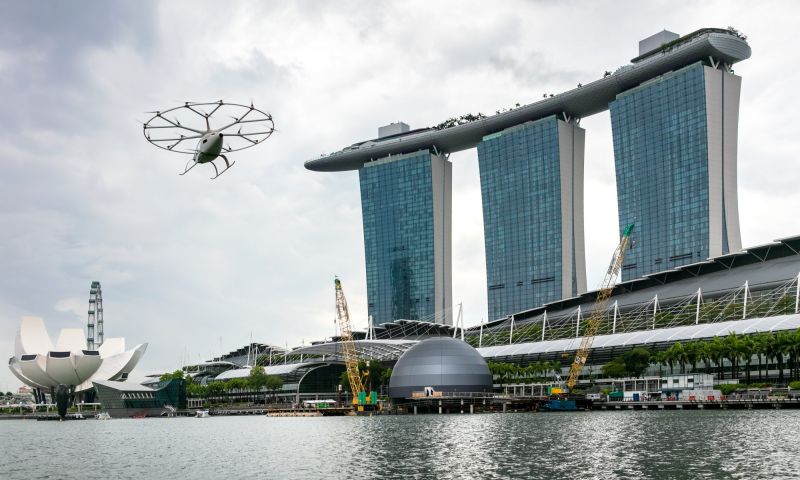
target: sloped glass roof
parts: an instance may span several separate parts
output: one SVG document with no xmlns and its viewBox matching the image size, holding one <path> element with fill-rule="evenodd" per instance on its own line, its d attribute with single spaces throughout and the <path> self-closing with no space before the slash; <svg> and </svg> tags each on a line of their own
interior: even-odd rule
<svg viewBox="0 0 800 480">
<path fill-rule="evenodd" d="M 757 318 L 669 328 L 637 331 L 633 332 L 598 336 L 594 339 L 592 348 L 597 349 L 655 344 L 665 342 L 688 341 L 698 339 L 704 339 L 727 335 L 731 333 L 742 334 L 752 334 L 762 332 L 773 332 L 789 330 L 800 328 L 800 314 L 792 314 L 762 318 Z M 576 338 L 498 346 L 485 347 L 477 349 L 485 358 L 576 351 L 580 345 L 582 337 Z"/>
</svg>

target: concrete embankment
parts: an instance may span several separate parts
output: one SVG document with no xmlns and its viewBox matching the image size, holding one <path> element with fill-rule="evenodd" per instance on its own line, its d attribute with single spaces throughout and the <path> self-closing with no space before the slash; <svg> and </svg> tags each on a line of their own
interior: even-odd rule
<svg viewBox="0 0 800 480">
<path fill-rule="evenodd" d="M 742 399 L 707 401 L 650 401 L 628 402 L 622 401 L 594 402 L 589 406 L 593 410 L 688 410 L 711 409 L 796 409 L 800 408 L 800 399 L 792 398 L 782 399 L 778 398 L 768 399 Z"/>
</svg>

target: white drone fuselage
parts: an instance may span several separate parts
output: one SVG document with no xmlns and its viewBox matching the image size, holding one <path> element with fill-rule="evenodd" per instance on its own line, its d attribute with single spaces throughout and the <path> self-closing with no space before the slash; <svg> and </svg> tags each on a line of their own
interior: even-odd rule
<svg viewBox="0 0 800 480">
<path fill-rule="evenodd" d="M 199 141 L 195 154 L 194 161 L 201 164 L 210 162 L 216 159 L 221 154 L 223 143 L 223 134 L 215 131 L 209 131 L 203 135 Z"/>
</svg>

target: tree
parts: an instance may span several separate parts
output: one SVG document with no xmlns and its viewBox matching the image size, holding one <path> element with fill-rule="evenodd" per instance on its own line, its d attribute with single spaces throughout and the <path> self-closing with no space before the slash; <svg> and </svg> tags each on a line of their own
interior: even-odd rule
<svg viewBox="0 0 800 480">
<path fill-rule="evenodd" d="M 273 396 L 273 402 L 275 401 L 275 397 L 276 391 L 283 387 L 283 381 L 281 377 L 276 375 L 267 376 L 265 385 L 268 390 L 272 392 Z"/>
<path fill-rule="evenodd" d="M 385 368 L 382 372 L 379 379 L 381 387 L 385 386 L 389 385 L 392 373 L 392 369 L 390 368 Z"/>
<path fill-rule="evenodd" d="M 738 346 L 738 350 L 739 358 L 746 362 L 746 383 L 750 385 L 750 379 L 751 375 L 750 368 L 755 348 L 755 343 L 752 336 L 742 336 Z"/>
<path fill-rule="evenodd" d="M 694 341 L 686 344 L 684 348 L 686 358 L 689 364 L 691 364 L 693 374 L 697 371 L 697 363 L 701 356 L 701 352 L 702 348 L 700 342 Z"/>
<path fill-rule="evenodd" d="M 251 368 L 250 372 L 247 378 L 247 380 L 252 389 L 259 393 L 267 384 L 268 377 L 265 372 L 264 368 L 258 365 Z"/>
<path fill-rule="evenodd" d="M 224 391 L 225 387 L 222 381 L 214 381 L 207 385 L 207 393 L 209 397 L 219 397 Z"/>
<path fill-rule="evenodd" d="M 370 380 L 372 390 L 381 390 L 382 387 L 387 386 L 391 377 L 391 369 L 382 365 L 379 361 L 371 361 L 368 365 L 364 363 L 364 370 L 361 371 L 366 373 L 366 378 Z"/>
<path fill-rule="evenodd" d="M 346 391 L 350 392 L 351 390 L 348 373 L 346 369 L 340 374 L 340 378 L 339 382 L 342 387 L 343 390 Z"/>
<path fill-rule="evenodd" d="M 640 377 L 646 370 L 650 363 L 650 352 L 648 349 L 641 347 L 637 347 L 625 353 L 620 357 L 626 374 L 633 377 Z"/>
<path fill-rule="evenodd" d="M 724 378 L 724 365 L 723 361 L 725 349 L 724 339 L 716 336 L 708 343 L 709 356 L 713 361 L 717 368 L 718 374 L 717 378 L 721 379 Z"/>
<path fill-rule="evenodd" d="M 604 365 L 603 364 L 602 370 L 603 374 L 608 377 L 623 377 L 626 373 L 626 369 L 624 364 L 619 357 Z"/>
<path fill-rule="evenodd" d="M 770 359 L 774 359 L 777 364 L 778 374 L 778 383 L 783 384 L 784 380 L 785 342 L 785 338 L 783 332 L 771 335 L 769 343 L 766 350 L 767 358 Z"/>
<path fill-rule="evenodd" d="M 671 346 L 669 350 L 671 351 L 671 357 L 674 363 L 680 366 L 680 372 L 685 374 L 685 366 L 688 361 L 687 351 L 681 343 L 681 342 L 677 342 Z"/>
<path fill-rule="evenodd" d="M 235 393 L 240 394 L 250 386 L 250 382 L 245 378 L 232 378 L 234 379 L 227 380 L 224 384 L 225 390 L 229 393 Z"/>
<path fill-rule="evenodd" d="M 762 358 L 766 358 L 766 355 L 770 340 L 771 335 L 766 333 L 761 332 L 753 336 L 754 346 L 754 352 L 758 358 L 758 364 L 759 382 L 763 381 L 762 370 Z M 768 371 L 768 364 L 767 369 Z"/>
<path fill-rule="evenodd" d="M 698 355 L 699 359 L 703 362 L 705 369 L 705 373 L 710 373 L 711 367 L 711 353 L 710 349 L 709 342 L 705 341 L 698 341 Z"/>
<path fill-rule="evenodd" d="M 663 366 L 667 366 L 666 357 L 666 351 L 662 350 L 654 353 L 651 356 L 651 363 L 659 365 L 659 376 L 663 376 Z"/>
<path fill-rule="evenodd" d="M 196 383 L 192 383 L 187 385 L 187 392 L 188 396 L 193 397 L 206 398 L 209 394 L 209 387 L 206 385 L 201 385 Z"/>
<path fill-rule="evenodd" d="M 184 377 L 184 373 L 183 371 L 179 369 L 171 373 L 166 373 L 162 375 L 159 379 L 161 381 L 167 381 L 175 379 L 183 379 Z"/>
<path fill-rule="evenodd" d="M 663 351 L 663 360 L 664 364 L 670 368 L 670 375 L 674 374 L 675 354 L 674 346 L 671 347 Z"/>
<path fill-rule="evenodd" d="M 796 331 L 786 333 L 787 349 L 787 353 L 789 354 L 790 366 L 790 382 L 796 380 L 800 372 L 798 372 L 798 362 L 800 355 L 800 330 L 794 330 Z"/>
<path fill-rule="evenodd" d="M 375 361 L 368 362 L 363 361 L 358 362 L 358 370 L 359 374 L 363 380 L 365 389 L 381 391 L 383 387 L 388 387 L 392 373 L 392 369 L 384 366 L 381 362 Z M 339 383 L 342 385 L 342 390 L 351 391 L 349 377 L 346 369 L 340 375 Z"/>
<path fill-rule="evenodd" d="M 728 359 L 731 364 L 731 378 L 738 378 L 738 366 L 740 355 L 741 345 L 740 347 L 741 339 L 734 332 L 730 332 L 724 339 L 724 357 Z"/>
<path fill-rule="evenodd" d="M 518 374 L 518 367 L 517 365 L 505 362 L 490 362 L 489 365 L 490 371 L 493 376 L 497 376 L 500 384 L 507 383 L 510 378 Z"/>
<path fill-rule="evenodd" d="M 562 368 L 562 363 L 558 360 L 553 360 L 549 362 L 546 362 L 545 375 L 548 377 L 554 377 L 561 374 Z M 552 376 L 551 374 L 552 371 Z"/>
</svg>

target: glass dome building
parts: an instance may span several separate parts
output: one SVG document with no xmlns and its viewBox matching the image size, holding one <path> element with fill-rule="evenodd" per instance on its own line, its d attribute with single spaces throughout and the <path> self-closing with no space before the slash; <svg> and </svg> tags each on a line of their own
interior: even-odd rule
<svg viewBox="0 0 800 480">
<path fill-rule="evenodd" d="M 389 396 L 396 399 L 412 397 L 412 392 L 423 392 L 428 386 L 439 392 L 490 392 L 492 388 L 492 378 L 487 363 L 478 351 L 463 341 L 447 337 L 436 337 L 421 341 L 405 352 L 398 360 L 393 370 L 389 387 Z"/>
</svg>

